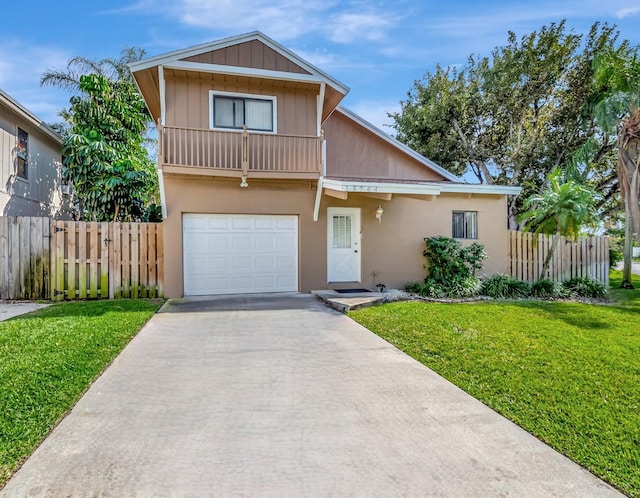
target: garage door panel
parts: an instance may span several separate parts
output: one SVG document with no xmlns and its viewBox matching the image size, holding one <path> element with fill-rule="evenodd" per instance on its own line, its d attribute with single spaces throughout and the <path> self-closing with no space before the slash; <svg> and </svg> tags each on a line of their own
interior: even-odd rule
<svg viewBox="0 0 640 498">
<path fill-rule="evenodd" d="M 297 237 L 290 235 L 283 235 L 277 239 L 277 248 L 283 250 L 290 250 L 297 247 Z"/>
<path fill-rule="evenodd" d="M 277 257 L 276 260 L 276 265 L 275 265 L 278 270 L 289 270 L 291 271 L 295 270 L 295 262 L 290 259 L 291 258 L 283 257 Z"/>
<path fill-rule="evenodd" d="M 231 267 L 235 270 L 240 270 L 247 269 L 251 268 L 252 264 L 252 258 L 249 256 L 233 256 L 231 259 Z"/>
<path fill-rule="evenodd" d="M 256 256 L 254 259 L 254 267 L 257 271 L 264 270 L 270 271 L 277 267 L 274 264 L 274 257 L 270 256 Z"/>
<path fill-rule="evenodd" d="M 243 230 L 248 231 L 252 229 L 252 221 L 251 217 L 236 216 L 230 219 L 230 228 L 233 230 Z"/>
<path fill-rule="evenodd" d="M 217 250 L 226 249 L 230 247 L 230 237 L 227 235 L 214 234 L 210 235 L 205 235 L 206 242 L 204 248 L 207 250 Z"/>
<path fill-rule="evenodd" d="M 263 249 L 267 250 L 272 249 L 276 247 L 276 241 L 279 237 L 275 235 L 256 235 L 254 241 L 255 239 L 255 249 Z"/>
<path fill-rule="evenodd" d="M 272 230 L 277 227 L 275 217 L 269 216 L 265 216 L 255 219 L 254 229 L 258 230 Z"/>
<path fill-rule="evenodd" d="M 229 293 L 274 292 L 298 291 L 298 241 L 296 216 L 235 215 L 224 215 L 188 214 L 183 216 L 184 269 L 185 295 L 199 295 Z"/>
</svg>

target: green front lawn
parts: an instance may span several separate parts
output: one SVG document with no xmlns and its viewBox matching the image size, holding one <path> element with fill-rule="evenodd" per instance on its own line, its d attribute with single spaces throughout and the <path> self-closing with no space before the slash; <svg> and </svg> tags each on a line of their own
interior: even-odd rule
<svg viewBox="0 0 640 498">
<path fill-rule="evenodd" d="M 640 290 L 612 292 L 617 304 L 600 305 L 565 302 L 514 301 L 449 304 L 414 302 L 395 303 L 351 312 L 349 316 L 533 434 L 631 496 L 640 496 Z M 612 285 L 619 284 L 619 274 L 613 274 Z"/>
<path fill-rule="evenodd" d="M 64 415 L 77 401 L 91 383 L 117 355 L 160 306 L 162 301 L 135 300 L 72 302 L 59 304 L 0 323 L 0 488 L 4 484 L 13 470 L 28 456 Z"/>
</svg>

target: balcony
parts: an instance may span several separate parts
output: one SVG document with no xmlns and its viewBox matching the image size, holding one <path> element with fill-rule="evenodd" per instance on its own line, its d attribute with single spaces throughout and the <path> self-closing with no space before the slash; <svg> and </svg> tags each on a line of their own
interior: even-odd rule
<svg viewBox="0 0 640 498">
<path fill-rule="evenodd" d="M 158 146 L 160 165 L 166 172 L 238 177 L 244 176 L 263 178 L 291 178 L 314 179 L 319 177 L 323 169 L 324 148 L 322 136 L 307 136 L 253 133 L 246 130 L 239 132 L 165 126 L 159 125 L 159 142 Z"/>
</svg>

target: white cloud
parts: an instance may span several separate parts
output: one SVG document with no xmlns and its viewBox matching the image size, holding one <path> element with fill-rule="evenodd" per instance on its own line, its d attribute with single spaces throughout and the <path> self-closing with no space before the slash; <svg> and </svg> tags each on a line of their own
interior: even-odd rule
<svg viewBox="0 0 640 498">
<path fill-rule="evenodd" d="M 616 13 L 616 17 L 621 18 L 623 18 L 636 15 L 636 14 L 640 13 L 640 6 L 636 6 L 634 7 L 628 7 L 619 9 Z"/>
<path fill-rule="evenodd" d="M 342 2 L 336 0 L 224 0 L 137 0 L 130 5 L 103 13 L 124 14 L 148 11 L 162 12 L 167 16 L 179 19 L 184 25 L 217 30 L 223 33 L 236 35 L 248 31 L 259 30 L 279 41 L 286 41 L 298 39 L 305 35 L 312 34 L 320 35 L 336 43 L 349 43 L 362 40 L 367 41 L 384 39 L 389 30 L 397 23 L 400 17 L 394 12 L 356 0 Z"/>
<path fill-rule="evenodd" d="M 56 114 L 60 109 L 68 104 L 69 95 L 57 89 L 40 87 L 40 79 L 45 69 L 64 68 L 68 60 L 71 56 L 60 49 L 38 46 L 30 46 L 15 40 L 0 39 L 0 87 L 15 99 L 46 122 L 60 121 Z"/>
<path fill-rule="evenodd" d="M 325 71 L 331 68 L 342 66 L 345 62 L 343 58 L 324 49 L 318 49 L 311 52 L 304 49 L 292 48 L 291 50 L 300 57 L 315 66 Z"/>
<path fill-rule="evenodd" d="M 393 25 L 393 18 L 386 13 L 379 11 L 370 11 L 364 12 L 347 12 L 339 14 L 332 19 L 329 37 L 332 41 L 340 43 L 349 43 L 355 40 L 367 40 L 371 41 L 380 40 L 384 38 L 388 29 Z"/>
<path fill-rule="evenodd" d="M 70 56 L 61 50 L 39 46 L 28 46 L 21 42 L 13 40 L 4 40 L 0 39 L 0 84 L 15 83 L 26 83 L 39 82 L 41 75 L 47 68 L 62 67 L 67 66 L 65 65 Z"/>
<path fill-rule="evenodd" d="M 218 29 L 237 34 L 244 31 L 260 30 L 279 40 L 290 40 L 309 32 L 318 30 L 322 23 L 323 15 L 333 5 L 329 2 L 323 2 L 315 0 L 284 0 L 280 1 L 266 0 L 252 0 L 240 2 L 236 0 L 217 0 L 213 3 L 209 0 L 181 0 L 174 10 L 178 15 L 181 21 L 188 25 Z"/>
</svg>

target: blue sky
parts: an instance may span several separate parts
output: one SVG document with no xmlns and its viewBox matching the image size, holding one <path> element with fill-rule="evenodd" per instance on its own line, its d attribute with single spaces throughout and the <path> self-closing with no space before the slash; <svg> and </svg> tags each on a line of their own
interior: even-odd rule
<svg viewBox="0 0 640 498">
<path fill-rule="evenodd" d="M 78 55 L 94 58 L 117 57 L 123 46 L 143 47 L 150 56 L 258 29 L 352 88 L 343 104 L 378 126 L 389 123 L 386 112 L 397 110 L 413 82 L 437 65 L 463 65 L 470 53 L 488 55 L 493 47 L 505 43 L 509 29 L 520 36 L 551 22 L 567 19 L 568 27 L 579 33 L 586 32 L 595 20 L 617 25 L 623 38 L 640 45 L 640 0 L 555 0 L 525 1 L 440 0 L 348 1 L 326 0 L 117 0 L 109 1 L 65 0 L 8 2 L 0 19 L 0 87 L 47 122 L 58 121 L 57 111 L 68 104 L 69 94 L 62 90 L 39 87 L 40 76 L 46 68 L 63 68 L 69 58 Z"/>
</svg>

